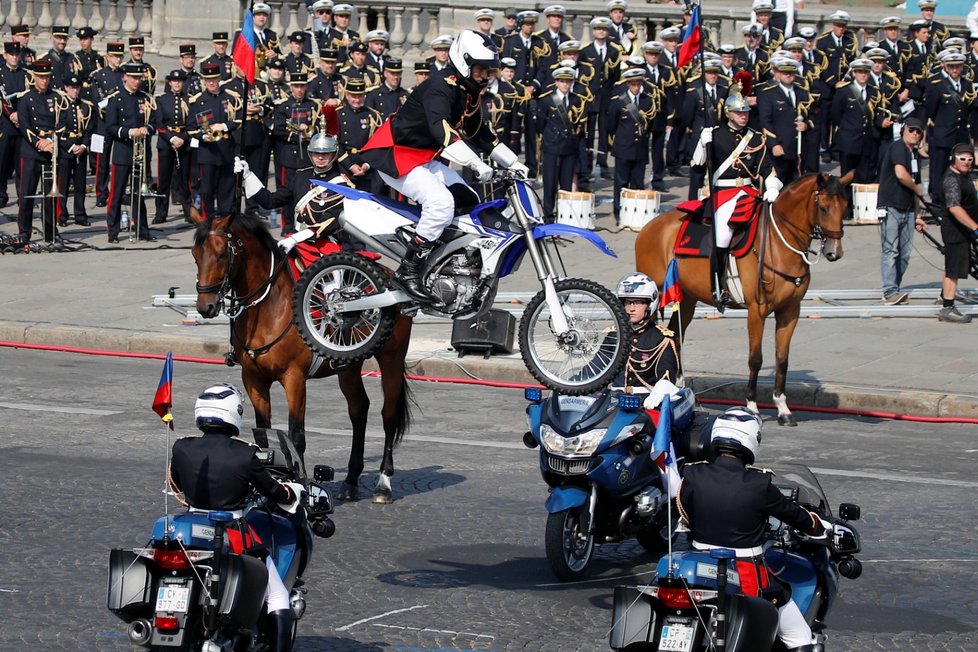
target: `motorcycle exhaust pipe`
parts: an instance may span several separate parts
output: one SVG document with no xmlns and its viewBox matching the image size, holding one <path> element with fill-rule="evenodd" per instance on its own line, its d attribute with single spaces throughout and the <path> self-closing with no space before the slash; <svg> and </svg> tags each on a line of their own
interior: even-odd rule
<svg viewBox="0 0 978 652">
<path fill-rule="evenodd" d="M 149 642 L 152 636 L 152 625 L 147 619 L 138 619 L 129 624 L 127 631 L 127 635 L 131 643 L 140 646 L 146 646 Z"/>
</svg>

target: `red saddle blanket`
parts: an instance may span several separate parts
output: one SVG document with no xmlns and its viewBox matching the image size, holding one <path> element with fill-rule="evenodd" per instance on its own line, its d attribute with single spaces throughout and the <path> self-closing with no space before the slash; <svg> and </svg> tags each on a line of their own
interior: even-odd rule
<svg viewBox="0 0 978 652">
<path fill-rule="evenodd" d="M 704 218 L 702 214 L 702 200 L 690 200 L 677 206 L 677 210 L 690 214 L 681 224 L 674 246 L 674 252 L 677 256 L 710 258 L 714 244 L 712 221 Z M 750 214 L 749 218 L 736 224 L 731 220 L 734 230 L 733 239 L 731 243 L 731 250 L 736 259 L 744 256 L 753 245 L 759 221 L 755 212 Z"/>
<path fill-rule="evenodd" d="M 297 244 L 290 253 L 289 263 L 294 279 L 298 279 L 303 270 L 307 268 L 323 256 L 342 251 L 342 246 L 334 241 L 327 238 L 306 240 Z M 375 261 L 382 257 L 378 254 L 367 251 L 356 251 L 355 253 L 368 259 Z"/>
</svg>

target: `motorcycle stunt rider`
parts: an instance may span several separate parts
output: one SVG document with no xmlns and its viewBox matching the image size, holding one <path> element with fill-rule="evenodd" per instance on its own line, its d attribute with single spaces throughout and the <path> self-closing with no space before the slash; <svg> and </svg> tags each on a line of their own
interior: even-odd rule
<svg viewBox="0 0 978 652">
<path fill-rule="evenodd" d="M 452 43 L 449 53 L 449 65 L 442 70 L 435 71 L 410 94 L 401 108 L 382 125 L 360 151 L 361 158 L 379 173 L 384 182 L 405 196 L 418 202 L 421 208 L 421 216 L 395 277 L 406 292 L 419 301 L 430 302 L 436 300 L 424 289 L 420 276 L 423 262 L 436 245 L 436 241 L 459 209 L 475 206 L 478 197 L 457 172 L 434 158 L 439 157 L 474 171 L 479 182 L 488 181 L 493 171 L 477 152 L 488 154 L 490 159 L 502 167 L 526 174 L 527 169 L 507 146 L 498 142 L 489 121 L 482 116 L 480 95 L 489 82 L 491 72 L 500 66 L 497 50 L 489 36 L 465 29 Z"/>
<path fill-rule="evenodd" d="M 773 602 L 779 610 L 778 634 L 789 652 L 813 652 L 812 631 L 797 605 L 786 592 L 786 587 L 769 572 L 764 561 L 762 545 L 769 515 L 815 538 L 824 537 L 833 527 L 783 495 L 772 482 L 773 472 L 752 465 L 760 449 L 761 422 L 758 416 L 744 408 L 735 406 L 716 418 L 711 431 L 711 444 L 718 457 L 714 462 L 696 462 L 685 465 L 677 499 L 680 518 L 691 531 L 694 549 L 728 548 L 735 551 L 741 590 L 746 595 L 758 595 Z"/>
<path fill-rule="evenodd" d="M 296 512 L 303 487 L 297 483 L 281 483 L 275 480 L 256 457 L 256 447 L 238 438 L 244 404 L 240 391 L 231 384 L 220 383 L 208 387 L 199 395 L 195 405 L 196 424 L 204 436 L 181 438 L 173 444 L 169 474 L 169 487 L 192 509 L 234 511 L 244 507 L 252 487 L 290 513 Z M 268 571 L 268 585 L 265 598 L 269 616 L 274 628 L 270 642 L 274 652 L 287 652 L 291 649 L 293 618 L 289 595 L 270 555 L 265 560 Z M 229 528 L 227 534 L 233 550 L 238 553 L 261 542 L 251 527 L 243 542 L 240 535 L 235 541 L 236 528 Z"/>
<path fill-rule="evenodd" d="M 725 287 L 727 259 L 735 226 L 748 223 L 753 217 L 762 178 L 764 187 L 763 200 L 770 202 L 776 201 L 783 184 L 776 175 L 771 158 L 767 156 L 767 140 L 764 133 L 752 130 L 747 126 L 751 108 L 747 101 L 740 93 L 738 84 L 733 84 L 725 101 L 726 123 L 716 127 L 704 127 L 692 156 L 692 165 L 700 167 L 709 166 L 712 172 L 712 185 L 707 205 L 711 207 L 715 239 L 712 263 L 712 278 L 715 303 L 721 312 L 732 300 Z"/>
<path fill-rule="evenodd" d="M 618 283 L 616 295 L 623 303 L 632 327 L 631 348 L 624 368 L 610 385 L 617 387 L 631 387 L 651 391 L 657 382 L 663 379 L 679 385 L 678 351 L 673 331 L 654 322 L 659 303 L 659 291 L 655 282 L 643 273 L 631 273 L 622 278 Z"/>
</svg>

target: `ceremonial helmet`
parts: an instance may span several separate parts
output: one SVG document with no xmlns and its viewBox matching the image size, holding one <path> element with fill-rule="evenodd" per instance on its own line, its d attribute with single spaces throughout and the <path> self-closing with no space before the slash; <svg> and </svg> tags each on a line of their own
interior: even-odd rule
<svg viewBox="0 0 978 652">
<path fill-rule="evenodd" d="M 213 428 L 224 430 L 226 434 L 233 436 L 239 434 L 244 406 L 243 395 L 235 386 L 227 383 L 219 383 L 208 387 L 200 393 L 195 404 L 194 413 L 197 427 L 202 430 Z"/>
<path fill-rule="evenodd" d="M 330 134 L 323 132 L 313 135 L 307 147 L 308 154 L 332 154 L 329 163 L 325 167 L 329 167 L 332 163 L 338 151 L 338 144 L 335 138 Z"/>
<path fill-rule="evenodd" d="M 739 91 L 735 84 L 731 89 L 725 101 L 725 113 L 737 112 L 739 113 L 746 112 L 750 112 L 751 108 L 747 101 Z"/>
<path fill-rule="evenodd" d="M 646 313 L 645 319 L 649 319 L 658 308 L 659 300 L 659 291 L 656 283 L 645 274 L 636 272 L 624 276 L 619 282 L 616 289 L 616 296 L 623 301 L 627 299 L 636 300 L 643 300 L 649 302 Z"/>
<path fill-rule="evenodd" d="M 449 50 L 449 60 L 459 74 L 460 80 L 465 87 L 471 92 L 478 92 L 488 84 L 488 77 L 480 83 L 472 79 L 473 66 L 482 65 L 489 69 L 497 69 L 499 65 L 498 51 L 489 36 L 472 30 L 463 30 L 452 43 Z"/>
<path fill-rule="evenodd" d="M 741 458 L 748 464 L 753 463 L 760 449 L 762 425 L 758 415 L 742 407 L 734 407 L 727 410 L 714 421 L 711 431 L 711 446 L 716 453 L 731 453 Z"/>
</svg>

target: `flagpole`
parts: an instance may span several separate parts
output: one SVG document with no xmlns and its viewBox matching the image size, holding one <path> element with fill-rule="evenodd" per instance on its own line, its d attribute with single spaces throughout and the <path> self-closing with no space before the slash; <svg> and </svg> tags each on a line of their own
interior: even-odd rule
<svg viewBox="0 0 978 652">
<path fill-rule="evenodd" d="M 247 73 L 245 71 L 243 85 L 244 90 L 242 94 L 240 136 L 238 143 L 238 151 L 236 156 L 243 160 L 245 157 L 245 150 L 246 128 L 248 118 L 247 113 L 250 90 L 251 85 Z M 243 193 L 243 173 L 236 173 L 235 177 L 235 188 L 233 216 L 241 214 L 241 205 Z M 254 0 L 250 0 L 248 11 L 252 18 L 252 36 L 254 39 L 253 14 Z M 244 22 L 237 38 L 244 38 Z M 232 57 L 234 48 L 237 43 L 235 42 L 232 47 Z M 255 56 L 254 49 L 251 56 Z"/>
</svg>

